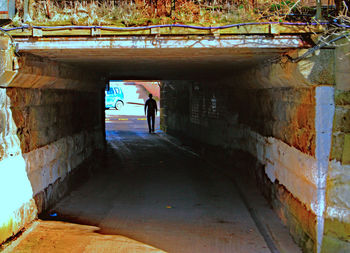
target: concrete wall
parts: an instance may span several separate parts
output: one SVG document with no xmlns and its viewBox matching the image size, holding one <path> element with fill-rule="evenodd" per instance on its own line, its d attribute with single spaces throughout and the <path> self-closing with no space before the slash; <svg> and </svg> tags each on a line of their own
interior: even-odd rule
<svg viewBox="0 0 350 253">
<path fill-rule="evenodd" d="M 242 73 L 233 73 L 231 79 L 196 82 L 168 81 L 163 83 L 161 93 L 162 128 L 168 132 L 193 138 L 203 143 L 218 147 L 230 154 L 243 151 L 256 162 L 251 169 L 251 174 L 255 175 L 262 190 L 282 220 L 288 227 L 296 242 L 307 252 L 320 252 L 323 239 L 326 179 L 328 168 L 334 108 L 334 81 L 333 50 L 326 50 L 298 64 L 293 64 L 283 59 L 277 63 L 269 63 L 253 66 Z"/>
<path fill-rule="evenodd" d="M 348 53 L 350 49 L 349 45 L 339 46 L 336 51 L 336 77 L 335 104 L 335 113 L 332 140 L 332 146 L 330 160 L 330 166 L 327 181 L 326 209 L 325 232 L 323 252 L 350 252 L 350 236 L 349 238 L 350 225 L 350 138 L 350 57 Z M 345 44 L 346 40 L 342 40 L 340 44 Z"/>
<path fill-rule="evenodd" d="M 103 149 L 104 139 L 104 87 L 100 85 L 98 77 L 64 65 L 30 55 L 24 55 L 19 58 L 18 70 L 14 69 L 16 64 L 11 51 L 3 47 L 2 54 L 10 59 L 0 73 L 0 201 L 0 243 L 18 232 L 28 223 L 35 219 L 37 215 L 51 206 L 69 190 L 70 183 L 79 170 L 82 174 L 87 174 L 90 167 L 89 160 L 95 156 L 97 151 Z"/>
</svg>

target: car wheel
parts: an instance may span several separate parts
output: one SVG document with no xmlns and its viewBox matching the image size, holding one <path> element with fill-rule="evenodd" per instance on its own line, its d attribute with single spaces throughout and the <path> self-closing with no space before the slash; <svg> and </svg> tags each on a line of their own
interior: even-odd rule
<svg viewBox="0 0 350 253">
<path fill-rule="evenodd" d="M 119 100 L 120 101 L 117 101 L 115 106 L 116 110 L 121 110 L 124 105 L 124 103 L 123 102 Z"/>
</svg>

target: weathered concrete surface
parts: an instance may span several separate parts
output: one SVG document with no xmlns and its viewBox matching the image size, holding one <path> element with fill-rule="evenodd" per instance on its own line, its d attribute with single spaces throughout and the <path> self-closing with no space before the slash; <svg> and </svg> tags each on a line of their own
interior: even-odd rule
<svg viewBox="0 0 350 253">
<path fill-rule="evenodd" d="M 21 154 L 20 142 L 16 134 L 16 126 L 12 116 L 12 112 L 10 108 L 10 100 L 6 95 L 6 89 L 0 89 L 1 95 L 1 108 L 0 112 L 1 118 L 1 143 L 0 150 L 1 154 L 0 159 L 0 195 L 1 199 L 0 226 L 0 242 L 2 242 L 12 235 L 17 232 L 25 225 L 35 218 L 37 210 L 33 198 L 31 185 L 27 177 L 25 167 L 25 161 Z"/>
<path fill-rule="evenodd" d="M 3 253 L 14 252 L 70 252 L 74 253 L 85 252 L 100 252 L 123 253 L 133 252 L 138 253 L 164 253 L 165 251 L 156 248 L 128 237 L 119 235 L 108 235 L 97 233 L 99 228 L 95 226 L 82 225 L 78 224 L 53 221 L 43 221 L 39 220 L 34 222 L 34 225 L 30 227 L 28 232 L 24 232 L 20 239 L 22 243 L 16 242 L 19 246 L 12 245 L 4 250 Z"/>
<path fill-rule="evenodd" d="M 80 68 L 50 60 L 47 58 L 43 58 L 29 54 L 22 54 L 18 60 L 19 70 L 16 74 L 15 78 L 9 83 L 6 85 L 2 85 L 2 87 L 38 88 L 43 89 L 47 88 L 52 89 L 89 90 L 104 89 L 104 84 L 96 72 L 87 72 Z"/>
<path fill-rule="evenodd" d="M 155 252 L 232 252 L 243 253 L 270 252 L 234 185 L 229 179 L 216 171 L 213 171 L 211 165 L 176 144 L 160 133 L 152 135 L 148 134 L 146 122 L 137 121 L 119 124 L 116 117 L 114 121 L 107 122 L 107 131 L 108 148 L 100 170 L 94 172 L 94 176 L 81 187 L 77 189 L 61 201 L 52 210 L 65 222 L 42 221 L 24 239 L 20 240 L 17 247 L 12 248 L 13 253 L 25 250 L 35 252 L 57 252 L 62 251 L 77 252 L 81 251 L 92 252 L 148 252 L 150 244 Z M 279 223 L 281 234 L 274 238 L 276 244 L 283 244 L 288 239 L 283 237 L 285 233 Z M 290 245 L 287 252 L 297 253 L 298 249 L 289 239 Z M 71 222 L 90 225 L 86 226 L 73 224 Z M 272 231 L 278 224 L 270 226 Z M 264 201 L 261 205 L 268 208 Z M 256 196 L 250 196 L 256 201 Z M 131 127 L 135 131 L 128 131 Z"/>
<path fill-rule="evenodd" d="M 68 191 L 72 176 L 78 169 L 90 167 L 85 162 L 98 150 L 103 148 L 104 137 L 103 130 L 104 110 L 103 92 L 95 75 L 84 75 L 76 69 L 69 70 L 68 66 L 37 57 L 28 55 L 22 57 L 19 63 L 19 69 L 15 69 L 14 56 L 11 50 L 0 50 L 6 57 L 5 72 L 2 65 L 0 76 L 0 172 L 0 197 L 1 201 L 0 216 L 0 243 L 18 232 L 31 221 L 41 212 L 49 207 Z M 10 78 L 5 74 L 9 72 L 14 75 Z"/>
<path fill-rule="evenodd" d="M 31 205 L 26 208 L 32 210 L 27 214 L 23 214 L 24 217 L 16 218 L 16 222 L 24 224 L 18 225 L 11 231 L 10 235 L 15 233 L 29 220 L 36 216 L 37 211 L 40 212 L 48 207 L 67 192 L 68 186 L 58 187 L 59 183 L 63 183 L 63 179 L 93 154 L 95 150 L 103 148 L 103 135 L 101 123 L 101 108 L 98 93 L 92 92 L 75 92 L 63 90 L 50 90 L 10 88 L 1 90 L 6 101 L 2 103 L 3 107 L 1 111 L 2 119 L 2 141 L 1 150 L 2 170 L 1 184 L 2 194 L 8 195 L 9 188 L 15 187 L 15 192 L 18 192 L 18 196 L 10 195 L 4 199 L 2 212 L 18 212 L 17 205 Z M 8 217 L 3 217 L 2 223 L 9 222 Z M 1 242 L 8 237 L 2 234 Z M 12 202 L 19 203 L 11 208 Z M 90 117 L 90 113 L 94 113 L 95 117 Z M 37 205 L 33 205 L 32 197 Z"/>
<path fill-rule="evenodd" d="M 234 73 L 230 79 L 208 82 L 184 82 L 174 81 L 164 82 L 161 95 L 162 125 L 163 129 L 169 132 L 187 136 L 208 144 L 222 147 L 229 153 L 238 150 L 248 152 L 260 165 L 251 173 L 258 175 L 263 189 L 281 218 L 289 227 L 294 239 L 308 252 L 320 252 L 323 236 L 326 178 L 328 170 L 328 158 L 330 150 L 334 105 L 333 100 L 334 70 L 331 50 L 326 50 L 297 64 L 293 64 L 284 59 L 277 63 L 269 62 L 254 67 L 240 73 Z"/>
<path fill-rule="evenodd" d="M 280 88 L 261 90 L 245 90 L 228 87 L 221 84 L 215 88 L 201 84 L 187 84 L 181 85 L 177 82 L 172 83 L 166 83 L 162 89 L 161 102 L 163 115 L 162 122 L 162 127 L 170 133 L 177 133 L 188 136 L 209 144 L 223 147 L 229 154 L 234 150 L 242 150 L 251 154 L 263 167 L 258 167 L 251 174 L 265 175 L 260 177 L 267 184 L 265 190 L 283 221 L 289 225 L 291 232 L 299 244 L 311 251 L 315 248 L 316 228 L 317 184 L 317 162 L 315 158 L 315 125 L 312 121 L 315 117 L 315 104 L 313 96 L 307 94 L 314 94 L 313 89 Z M 305 103 L 305 96 L 310 99 Z M 308 219 L 303 218 L 307 214 Z"/>
<path fill-rule="evenodd" d="M 17 38 L 16 41 L 20 43 L 20 52 L 28 53 L 79 66 L 88 70 L 104 72 L 112 79 L 121 80 L 186 80 L 214 78 L 230 76 L 234 69 L 238 72 L 242 69 L 267 59 L 276 57 L 293 49 L 309 46 L 298 36 L 294 35 L 277 36 L 255 35 L 228 35 L 217 38 L 213 36 L 155 36 L 133 36 L 101 37 L 85 38 L 87 37 L 41 38 L 34 40 L 26 38 Z"/>
<path fill-rule="evenodd" d="M 335 94 L 335 112 L 333 128 L 332 144 L 329 173 L 327 180 L 327 193 L 326 198 L 327 208 L 325 214 L 325 243 L 323 248 L 323 252 L 350 252 L 350 238 L 349 234 L 350 228 L 350 143 L 350 93 L 349 72 L 350 66 L 349 45 L 337 47 L 336 53 L 336 78 L 337 78 Z M 340 41 L 341 45 L 345 41 Z"/>
<path fill-rule="evenodd" d="M 11 82 L 17 72 L 14 69 L 15 66 L 14 61 L 14 53 L 10 38 L 1 36 L 0 39 L 0 83 L 5 85 Z"/>
<path fill-rule="evenodd" d="M 350 64 L 349 49 L 349 45 L 347 45 L 347 41 L 348 40 L 344 39 L 340 41 L 339 40 L 339 45 L 336 50 L 336 60 L 335 64 L 336 78 L 337 89 L 345 91 L 349 91 L 350 89 L 350 79 L 349 74 L 350 76 L 349 69 Z"/>
</svg>

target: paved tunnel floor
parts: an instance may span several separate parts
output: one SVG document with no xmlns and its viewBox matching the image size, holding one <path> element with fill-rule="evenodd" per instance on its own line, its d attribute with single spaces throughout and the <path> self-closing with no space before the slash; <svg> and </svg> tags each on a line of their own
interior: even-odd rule
<svg viewBox="0 0 350 253">
<path fill-rule="evenodd" d="M 103 167 L 98 173 L 94 172 L 90 179 L 59 202 L 52 210 L 65 221 L 36 221 L 16 245 L 12 246 L 13 252 L 159 252 L 198 253 L 212 252 L 262 253 L 270 251 L 231 180 L 217 172 L 207 163 L 180 147 L 171 143 L 161 134 L 148 134 L 143 121 L 130 121 L 129 124 L 138 125 L 131 131 L 126 127 L 127 123 L 120 124 L 116 123 L 107 123 L 107 132 L 108 148 Z"/>
</svg>

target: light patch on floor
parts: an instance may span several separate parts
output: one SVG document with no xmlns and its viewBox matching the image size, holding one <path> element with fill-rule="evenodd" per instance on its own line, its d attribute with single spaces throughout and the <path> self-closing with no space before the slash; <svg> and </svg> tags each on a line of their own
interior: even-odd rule
<svg viewBox="0 0 350 253">
<path fill-rule="evenodd" d="M 69 252 L 73 253 L 84 252 L 86 253 L 91 252 L 125 253 L 129 252 L 142 253 L 164 253 L 164 251 L 143 243 L 120 235 L 107 235 L 99 233 L 99 228 L 94 226 L 81 225 L 72 223 L 57 221 L 38 221 L 34 228 L 29 232 L 24 240 L 22 240 L 14 247 L 9 246 L 9 248 L 5 249 L 3 253 L 15 252 L 19 253 L 24 252 L 35 252 L 39 253 L 43 252 Z"/>
</svg>

